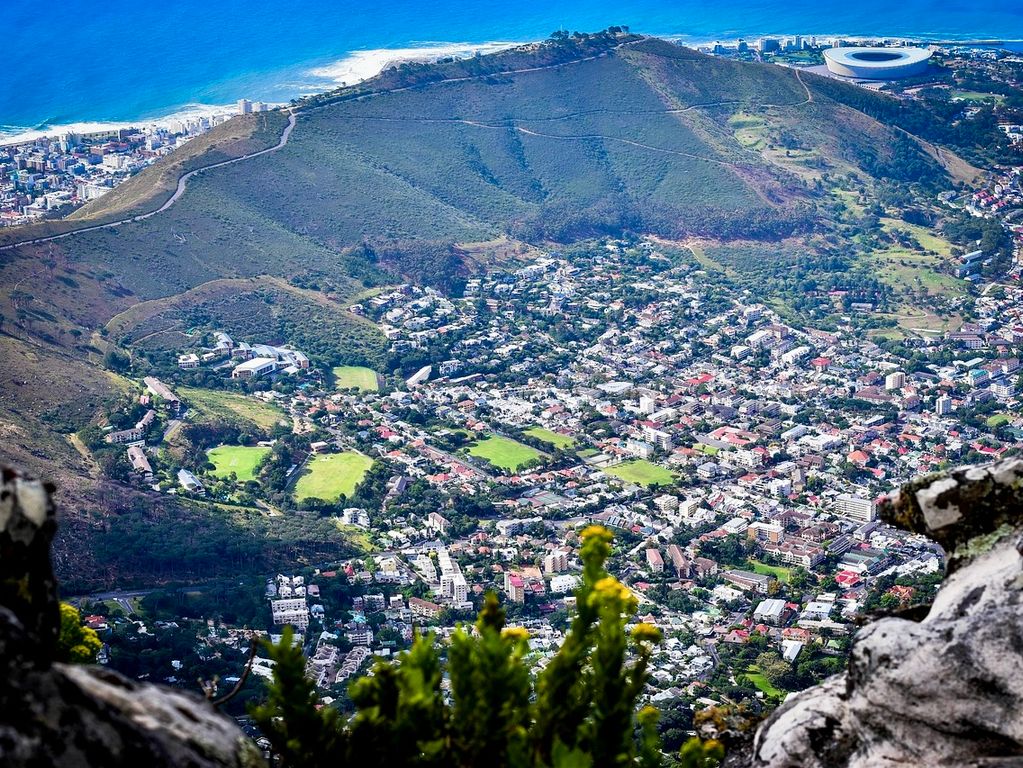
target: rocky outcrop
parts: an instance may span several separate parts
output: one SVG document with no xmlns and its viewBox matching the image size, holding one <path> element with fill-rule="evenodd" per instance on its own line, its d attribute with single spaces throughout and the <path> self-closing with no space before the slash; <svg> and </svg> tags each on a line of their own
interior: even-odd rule
<svg viewBox="0 0 1023 768">
<path fill-rule="evenodd" d="M 889 496 L 880 513 L 892 525 L 929 536 L 942 544 L 950 557 L 947 575 L 927 616 L 918 622 L 890 616 L 864 626 L 855 637 L 847 672 L 791 697 L 758 729 L 751 757 L 742 764 L 759 768 L 876 768 L 886 766 L 1023 766 L 1023 510 L 1023 459 L 1012 460 L 921 478 Z"/>
<path fill-rule="evenodd" d="M 261 753 L 230 719 L 222 715 L 200 697 L 133 681 L 104 668 L 66 665 L 54 662 L 59 630 L 59 604 L 48 550 L 57 526 L 49 487 L 11 470 L 3 468 L 0 486 L 0 764 L 8 768 L 48 768 L 52 766 L 176 766 L 197 768 L 263 766 Z"/>
</svg>

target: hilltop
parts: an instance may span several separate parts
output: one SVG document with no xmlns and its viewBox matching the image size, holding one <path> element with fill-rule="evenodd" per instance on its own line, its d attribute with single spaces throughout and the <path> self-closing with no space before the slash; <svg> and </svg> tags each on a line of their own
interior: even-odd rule
<svg viewBox="0 0 1023 768">
<path fill-rule="evenodd" d="M 241 339 L 271 333 L 310 350 L 316 364 L 388 365 L 384 338 L 372 325 L 348 312 L 352 298 L 373 287 L 409 280 L 456 292 L 462 279 L 490 260 L 514 258 L 521 250 L 630 231 L 676 241 L 692 239 L 773 243 L 809 240 L 830 232 L 829 185 L 834 177 L 854 177 L 869 190 L 878 179 L 938 189 L 972 173 L 968 165 L 899 127 L 904 116 L 889 98 L 789 69 L 713 58 L 663 41 L 618 33 L 562 39 L 468 60 L 404 65 L 361 84 L 294 105 L 295 128 L 279 149 L 196 175 L 171 208 L 143 220 L 129 220 L 168 201 L 181 173 L 277 146 L 289 116 L 282 112 L 230 121 L 75 214 L 73 218 L 3 235 L 0 244 L 123 220 L 124 224 L 0 252 L 0 344 L 6 364 L 0 382 L 0 457 L 61 481 L 66 508 L 82 509 L 82 519 L 66 530 L 109 550 L 114 535 L 157 536 L 151 519 L 171 514 L 182 528 L 208 526 L 207 514 L 181 500 L 156 503 L 150 496 L 108 487 L 80 447 L 65 437 L 89 423 L 102 403 L 122 391 L 126 383 L 104 365 L 113 349 L 142 354 L 174 349 L 198 320 L 231 328 Z M 221 562 L 248 557 L 240 549 Z M 224 541 L 236 522 L 225 519 Z"/>
</svg>

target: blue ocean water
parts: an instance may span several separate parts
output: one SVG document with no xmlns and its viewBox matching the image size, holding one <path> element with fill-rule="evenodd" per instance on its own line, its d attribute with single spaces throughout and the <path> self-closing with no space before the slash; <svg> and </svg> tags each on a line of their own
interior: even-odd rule
<svg viewBox="0 0 1023 768">
<path fill-rule="evenodd" d="M 458 2 L 453 0 L 176 0 L 166 3 L 103 3 L 75 0 L 44 4 L 34 0 L 3 0 L 0 82 L 0 133 L 90 121 L 118 122 L 157 118 L 197 104 L 229 104 L 240 98 L 278 102 L 332 86 L 331 78 L 311 72 L 341 61 L 354 52 L 427 46 L 435 44 L 538 40 L 558 29 L 594 31 L 617 23 L 643 33 L 683 36 L 695 40 L 778 34 L 920 37 L 932 39 L 1023 39 L 1023 0 L 786 0 L 735 0 L 710 4 L 703 0 L 539 0 Z"/>
</svg>

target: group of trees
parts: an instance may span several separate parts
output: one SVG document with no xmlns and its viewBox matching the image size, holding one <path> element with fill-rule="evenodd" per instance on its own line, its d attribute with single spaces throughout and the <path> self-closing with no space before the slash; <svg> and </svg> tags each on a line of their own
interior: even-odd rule
<svg viewBox="0 0 1023 768">
<path fill-rule="evenodd" d="M 603 568 L 610 552 L 611 533 L 594 525 L 582 534 L 583 583 L 577 592 L 577 613 L 559 651 L 534 679 L 528 661 L 528 632 L 509 626 L 495 596 L 489 595 L 474 627 L 457 629 L 441 656 L 432 636 L 420 637 L 397 663 L 377 662 L 373 675 L 358 680 L 349 691 L 357 712 L 350 721 L 330 706 L 321 708 L 314 688 L 305 675 L 305 660 L 287 630 L 280 644 L 268 646 L 276 667 L 266 703 L 252 710 L 253 719 L 270 741 L 274 754 L 283 766 L 332 766 L 342 764 L 373 766 L 551 766 L 661 766 L 665 761 L 660 749 L 657 724 L 659 711 L 652 707 L 636 708 L 646 681 L 648 664 L 661 634 L 653 627 L 640 623 L 630 634 L 625 631 L 637 608 L 636 598 Z M 694 741 L 683 744 L 680 763 L 688 767 L 716 765 L 724 754 L 719 743 Z M 441 684 L 446 675 L 450 681 L 450 699 L 445 697 Z"/>
</svg>

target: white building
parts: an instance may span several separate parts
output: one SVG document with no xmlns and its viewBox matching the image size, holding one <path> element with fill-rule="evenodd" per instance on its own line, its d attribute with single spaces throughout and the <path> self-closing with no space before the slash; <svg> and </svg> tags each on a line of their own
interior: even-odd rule
<svg viewBox="0 0 1023 768">
<path fill-rule="evenodd" d="M 298 598 L 288 598 L 271 601 L 272 620 L 275 625 L 289 625 L 303 631 L 309 626 L 309 612 L 305 597 Z"/>
<path fill-rule="evenodd" d="M 277 360 L 270 358 L 258 357 L 243 362 L 236 366 L 231 374 L 233 379 L 243 379 L 256 378 L 274 372 L 277 366 Z"/>
<path fill-rule="evenodd" d="M 841 494 L 835 498 L 835 510 L 836 514 L 864 523 L 873 521 L 876 517 L 876 506 L 874 501 L 849 494 Z"/>
<path fill-rule="evenodd" d="M 889 391 L 901 389 L 905 386 L 906 376 L 904 372 L 896 371 L 887 375 L 885 379 L 885 389 Z"/>
</svg>

